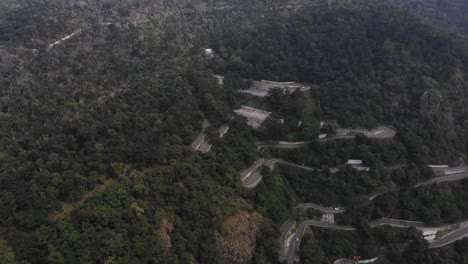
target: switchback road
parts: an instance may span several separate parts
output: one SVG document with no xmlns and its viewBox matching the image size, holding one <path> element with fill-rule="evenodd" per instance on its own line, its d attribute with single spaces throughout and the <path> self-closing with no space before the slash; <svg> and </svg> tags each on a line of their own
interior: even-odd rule
<svg viewBox="0 0 468 264">
<path fill-rule="evenodd" d="M 329 223 L 313 220 L 306 220 L 300 224 L 295 233 L 288 235 L 295 224 L 291 225 L 290 229 L 286 231 L 282 230 L 281 240 L 280 261 L 286 261 L 289 263 L 300 260 L 297 254 L 300 245 L 300 241 L 304 234 L 307 227 L 312 226 L 322 228 L 329 228 L 337 230 L 350 231 L 354 231 L 358 229 L 348 226 L 343 226 L 335 224 Z M 287 223 L 291 223 L 289 219 Z"/>
<path fill-rule="evenodd" d="M 455 231 L 450 233 L 443 237 L 437 240 L 435 240 L 429 243 L 429 248 L 435 248 L 442 247 L 451 243 L 458 240 L 468 237 L 468 226 L 465 226 Z"/>
<path fill-rule="evenodd" d="M 249 188 L 253 188 L 257 186 L 261 182 L 262 178 L 260 168 L 264 165 L 268 167 L 272 171 L 278 162 L 279 163 L 284 164 L 290 166 L 296 167 L 304 170 L 313 171 L 317 169 L 313 168 L 292 163 L 279 159 L 271 159 L 267 160 L 263 159 L 258 159 L 248 168 L 240 173 L 240 178 L 242 183 L 244 187 Z"/>
<path fill-rule="evenodd" d="M 341 139 L 351 139 L 355 138 L 357 134 L 362 134 L 369 138 L 378 139 L 382 139 L 391 138 L 396 135 L 396 131 L 392 128 L 384 126 L 380 126 L 372 130 L 367 130 L 345 129 L 338 129 L 335 136 L 319 139 L 319 141 L 324 142 L 332 140 Z M 260 143 L 258 147 L 258 151 L 262 148 L 271 148 L 294 149 L 301 148 L 306 146 L 312 141 L 304 141 L 294 142 L 280 141 L 274 144 L 264 143 Z"/>
</svg>

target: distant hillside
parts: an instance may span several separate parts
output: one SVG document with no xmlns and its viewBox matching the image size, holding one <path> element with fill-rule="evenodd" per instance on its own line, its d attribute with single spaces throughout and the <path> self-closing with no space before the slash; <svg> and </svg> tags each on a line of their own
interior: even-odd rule
<svg viewBox="0 0 468 264">
<path fill-rule="evenodd" d="M 424 19 L 432 21 L 441 26 L 466 34 L 468 33 L 468 1 L 464 0 L 388 0 L 389 2 L 393 2 L 405 7 Z"/>
<path fill-rule="evenodd" d="M 428 164 L 451 164 L 466 156 L 468 132 L 463 125 L 468 114 L 467 88 L 468 52 L 463 38 L 436 28 L 406 11 L 389 4 L 371 0 L 355 5 L 354 0 L 295 2 L 238 0 L 234 1 L 70 0 L 15 0 L 24 4 L 20 8 L 0 15 L 0 165 L 0 263 L 27 264 L 74 263 L 218 263 L 220 258 L 237 263 L 276 263 L 281 223 L 287 219 L 301 192 L 287 180 L 301 175 L 280 168 L 270 172 L 262 166 L 263 179 L 255 190 L 247 190 L 240 184 L 239 173 L 258 158 L 272 158 L 259 152 L 256 144 L 270 134 L 251 130 L 232 110 L 244 104 L 263 104 L 270 107 L 274 118 L 284 115 L 284 121 L 267 124 L 288 129 L 273 131 L 278 139 L 291 140 L 283 135 L 297 131 L 316 139 L 320 120 L 334 120 L 343 127 L 393 126 L 398 132 L 394 139 L 381 143 L 372 142 L 362 137 L 343 142 L 315 142 L 291 155 L 298 159 L 313 159 L 317 167 L 342 164 L 341 160 L 356 158 L 372 161 L 371 165 L 415 163 L 422 167 Z M 332 176 L 316 171 L 313 177 L 301 176 L 310 194 L 324 200 L 328 197 L 341 200 L 370 191 L 391 178 L 370 173 L 345 172 Z M 243 79 L 307 82 L 312 86 L 310 93 L 284 93 L 277 88 L 268 98 L 248 98 L 235 91 L 242 88 Z M 421 10 L 416 14 L 461 29 L 464 8 L 450 5 L 430 16 L 429 2 L 422 7 L 405 5 L 405 10 Z M 199 135 L 205 118 L 213 125 L 205 131 L 213 147 L 209 154 L 192 151 L 190 144 Z M 421 173 L 416 169 L 398 172 L 398 178 L 416 181 Z M 229 124 L 229 133 L 221 139 L 214 127 Z M 214 74 L 225 74 L 224 85 L 219 86 Z M 205 48 L 213 48 L 214 56 L 205 56 Z M 443 13 L 454 14 L 452 19 L 443 20 Z"/>
<path fill-rule="evenodd" d="M 378 5 L 384 3 L 388 3 L 395 4 L 423 19 L 425 21 L 443 28 L 460 33 L 467 34 L 468 32 L 468 16 L 466 15 L 468 12 L 468 1 L 462 0 L 339 0 L 288 0 L 279 3 L 284 6 L 294 7 L 317 6 L 326 5 L 330 6 L 345 5 L 350 5 L 350 6 L 358 4 L 363 5 Z M 277 2 L 273 3 L 268 3 L 268 5 L 276 5 Z"/>
<path fill-rule="evenodd" d="M 347 126 L 358 124 L 365 126 L 374 126 L 386 122 L 402 129 L 410 129 L 421 137 L 427 157 L 437 152 L 443 161 L 452 155 L 459 156 L 463 149 L 465 137 L 461 127 L 468 105 L 464 95 L 467 85 L 464 75 L 468 67 L 466 60 L 468 53 L 462 39 L 455 35 L 437 29 L 402 10 L 387 3 L 373 4 L 369 1 L 364 4 L 341 4 L 337 2 L 329 6 L 303 7 L 297 10 L 282 11 L 281 15 L 263 17 L 241 22 L 232 20 L 223 27 L 223 31 L 215 33 L 214 48 L 220 51 L 220 59 L 214 65 L 217 71 L 235 71 L 253 79 L 273 79 L 277 81 L 297 80 L 319 86 L 322 110 L 326 118 L 336 119 L 340 123 Z M 406 141 L 412 141 L 413 133 L 408 133 Z"/>
</svg>

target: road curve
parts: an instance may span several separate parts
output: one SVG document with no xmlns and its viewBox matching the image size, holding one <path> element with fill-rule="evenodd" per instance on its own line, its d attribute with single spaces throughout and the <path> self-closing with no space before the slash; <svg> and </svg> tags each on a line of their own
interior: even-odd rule
<svg viewBox="0 0 468 264">
<path fill-rule="evenodd" d="M 461 239 L 468 237 L 468 225 L 464 227 L 460 228 L 455 231 L 448 234 L 443 237 L 433 241 L 429 242 L 429 248 L 435 248 L 442 247 Z"/>
<path fill-rule="evenodd" d="M 244 170 L 240 173 L 240 177 L 241 181 L 243 181 L 248 178 L 248 177 L 252 175 L 252 173 L 264 164 L 265 160 L 266 159 L 261 158 L 256 160 L 255 161 L 249 168 L 248 168 Z"/>
<path fill-rule="evenodd" d="M 279 257 L 281 261 L 290 259 L 293 254 L 290 249 L 290 244 L 286 242 L 288 238 L 287 236 L 296 223 L 293 219 L 289 218 L 282 226 L 280 229 L 281 235 L 280 240 L 282 244 L 281 251 L 280 249 Z"/>
<path fill-rule="evenodd" d="M 287 237 L 293 227 L 294 227 L 295 221 L 289 218 L 288 221 L 282 226 L 281 231 L 282 233 L 280 239 L 281 246 L 280 255 L 280 261 L 286 261 L 290 263 L 294 261 L 299 261 L 298 251 L 299 249 L 300 241 L 304 234 L 307 227 L 312 226 L 320 228 L 328 228 L 336 230 L 349 231 L 356 231 L 357 229 L 353 227 L 340 225 L 314 220 L 307 220 L 301 223 L 295 233 Z M 439 227 L 430 226 L 426 225 L 422 222 L 388 218 L 380 218 L 382 219 L 374 220 L 368 224 L 372 228 L 383 225 L 386 225 L 394 227 L 405 228 L 413 227 L 423 232 L 426 230 L 436 230 L 436 232 L 442 230 L 450 225 Z M 445 246 L 463 238 L 468 237 L 468 222 L 461 222 L 462 227 L 436 240 L 429 240 L 429 248 L 436 248 Z"/>
<path fill-rule="evenodd" d="M 243 186 L 246 188 L 250 189 L 254 188 L 262 181 L 263 177 L 260 171 L 256 170 L 258 171 L 253 172 L 250 176 L 243 181 L 242 182 Z"/>
<path fill-rule="evenodd" d="M 240 174 L 240 178 L 242 183 L 244 187 L 249 188 L 254 188 L 260 183 L 262 179 L 262 175 L 260 169 L 263 165 L 268 166 L 271 172 L 277 163 L 285 164 L 286 165 L 291 166 L 305 170 L 312 171 L 317 170 L 316 168 L 300 165 L 289 162 L 279 159 L 271 159 L 267 160 L 260 158 L 255 161 L 250 167 L 244 170 Z"/>
<path fill-rule="evenodd" d="M 280 240 L 281 246 L 280 254 L 279 258 L 281 262 L 284 261 L 290 262 L 299 260 L 299 256 L 297 255 L 300 243 L 300 241 L 304 234 L 307 227 L 312 226 L 322 228 L 328 228 L 336 230 L 349 231 L 354 231 L 358 229 L 349 226 L 345 226 L 329 223 L 313 220 L 306 220 L 300 224 L 297 230 L 293 235 L 288 238 L 287 235 L 291 229 L 294 225 L 291 226 L 289 230 L 283 230 Z M 286 222 L 286 223 L 290 223 L 291 219 Z"/>
<path fill-rule="evenodd" d="M 448 234 L 441 238 L 437 240 L 429 241 L 429 248 L 439 248 L 450 244 L 458 240 L 468 237 L 468 226 L 466 226 Z M 344 258 L 335 261 L 334 264 L 347 263 L 355 263 L 353 262 L 349 262 L 349 258 Z M 378 258 L 382 257 L 380 256 L 375 258 L 367 260 L 362 260 L 358 262 L 360 263 L 370 263 L 375 262 Z"/>
</svg>

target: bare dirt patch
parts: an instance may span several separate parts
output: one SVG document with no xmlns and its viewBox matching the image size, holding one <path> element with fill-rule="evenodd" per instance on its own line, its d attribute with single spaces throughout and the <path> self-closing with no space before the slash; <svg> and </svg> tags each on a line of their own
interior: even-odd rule
<svg viewBox="0 0 468 264">
<path fill-rule="evenodd" d="M 173 222 L 165 218 L 162 222 L 162 225 L 159 231 L 160 233 L 164 239 L 163 252 L 168 253 L 169 253 L 170 250 L 172 246 L 172 242 L 171 239 L 170 234 L 173 230 L 174 226 L 173 227 Z"/>
<path fill-rule="evenodd" d="M 54 221 L 58 221 L 63 219 L 68 216 L 71 212 L 83 204 L 84 204 L 84 202 L 98 193 L 103 191 L 111 184 L 116 182 L 116 180 L 114 179 L 106 179 L 103 184 L 97 186 L 91 191 L 85 194 L 79 201 L 72 203 L 65 203 L 63 207 L 60 209 L 55 211 L 48 215 L 48 219 Z"/>
</svg>

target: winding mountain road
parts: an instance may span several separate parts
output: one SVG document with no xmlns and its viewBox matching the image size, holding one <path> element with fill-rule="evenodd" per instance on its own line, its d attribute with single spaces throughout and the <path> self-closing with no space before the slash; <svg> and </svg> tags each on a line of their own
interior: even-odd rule
<svg viewBox="0 0 468 264">
<path fill-rule="evenodd" d="M 344 208 L 335 208 L 325 207 L 321 205 L 313 203 L 302 203 L 298 205 L 297 208 L 300 208 L 309 209 L 309 208 L 317 210 L 323 213 L 334 214 L 342 213 L 346 211 Z"/>
<path fill-rule="evenodd" d="M 261 166 L 264 165 L 270 168 L 271 171 L 278 163 L 308 171 L 324 171 L 321 169 L 312 167 L 298 164 L 290 162 L 280 159 L 271 159 L 267 160 L 263 159 L 257 159 L 252 166 L 245 170 L 241 172 L 241 180 L 243 183 L 250 177 L 254 177 L 254 179 L 248 179 L 248 183 L 243 185 L 247 188 L 254 188 L 261 181 L 262 175 L 254 172 L 260 169 Z M 418 183 L 415 187 L 417 187 L 434 183 L 440 183 L 444 182 L 462 180 L 460 179 L 468 178 L 468 171 L 458 174 L 454 174 L 446 176 L 441 176 L 433 178 L 429 180 Z M 393 189 L 390 190 L 378 192 L 368 195 L 367 199 L 372 200 L 381 195 L 391 192 L 395 192 L 401 189 Z M 331 173 L 336 173 L 340 169 L 336 168 L 329 168 Z M 392 166 L 396 168 L 396 165 Z M 403 165 L 397 165 L 401 167 Z"/>
<path fill-rule="evenodd" d="M 466 226 L 448 234 L 441 238 L 440 239 L 429 242 L 429 248 L 435 248 L 442 247 L 454 242 L 455 241 L 468 237 L 468 226 Z"/>
<path fill-rule="evenodd" d="M 248 168 L 244 170 L 240 173 L 240 177 L 241 181 L 244 181 L 253 174 L 253 172 L 259 168 L 265 163 L 265 159 L 261 158 L 256 160 L 255 161 L 249 168 Z"/>
<path fill-rule="evenodd" d="M 339 139 L 354 139 L 358 134 L 362 134 L 369 138 L 376 139 L 382 139 L 391 138 L 395 136 L 396 132 L 393 128 L 385 126 L 379 126 L 372 130 L 345 129 L 338 129 L 335 136 L 324 138 L 319 139 L 319 141 L 324 142 Z M 296 149 L 304 147 L 308 145 L 311 141 L 287 142 L 289 141 L 280 141 L 274 144 L 266 143 L 259 143 L 258 148 L 258 152 L 262 148 L 271 148 L 292 149 Z"/>
<path fill-rule="evenodd" d="M 283 225 L 280 230 L 281 234 L 280 239 L 281 247 L 279 255 L 279 260 L 291 263 L 299 260 L 298 252 L 300 243 L 307 227 L 311 226 L 319 228 L 328 228 L 336 230 L 349 231 L 353 231 L 357 230 L 355 227 L 338 225 L 338 224 L 313 220 L 307 220 L 299 224 L 296 231 L 293 232 L 297 223 L 291 217 Z M 259 169 L 263 165 L 267 165 L 272 171 L 277 163 L 310 171 L 320 170 L 319 169 L 296 164 L 279 159 L 257 159 L 251 167 L 241 172 L 241 180 L 246 188 L 253 188 L 263 179 Z M 392 127 L 380 126 L 372 130 L 338 129 L 336 135 L 330 138 L 318 139 L 323 142 L 338 139 L 350 139 L 354 138 L 359 134 L 363 134 L 369 138 L 380 139 L 391 138 L 395 136 L 396 132 Z M 429 226 L 421 222 L 387 218 L 383 218 L 369 222 L 371 228 L 384 225 L 395 227 L 404 228 L 415 227 L 424 233 L 429 233 L 433 238 L 438 231 L 448 227 L 449 225 L 439 227 Z M 468 178 L 468 168 L 447 168 L 441 176 L 417 183 L 414 187 L 460 180 Z M 464 226 L 436 240 L 429 240 L 429 248 L 441 247 L 468 236 L 468 226 Z M 259 144 L 258 151 L 262 148 L 271 148 L 294 149 L 301 148 L 308 145 L 310 141 L 294 142 L 289 142 L 281 141 L 275 144 Z M 325 214 L 336 214 L 345 212 L 346 208 L 329 208 L 313 203 L 304 203 L 297 206 L 299 208 L 309 208 L 317 210 Z M 372 194 L 366 197 L 371 201 L 377 197 L 386 193 L 399 191 L 401 189 L 393 189 Z"/>
<path fill-rule="evenodd" d="M 295 261 L 299 261 L 299 257 L 297 253 L 299 249 L 300 240 L 302 237 L 306 227 L 311 226 L 322 228 L 329 228 L 337 230 L 352 231 L 357 229 L 351 227 L 345 226 L 313 220 L 308 220 L 301 223 L 297 231 L 293 235 L 287 236 L 291 231 L 292 225 L 289 230 L 282 229 L 281 232 L 282 232 L 280 240 L 281 245 L 280 256 L 280 261 L 287 261 L 289 264 Z M 451 225 L 439 226 L 440 227 L 426 225 L 422 222 L 388 218 L 381 218 L 368 223 L 371 228 L 379 226 L 386 225 L 394 227 L 405 228 L 413 227 L 425 233 L 436 233 L 440 230 L 448 227 Z M 436 240 L 429 240 L 429 247 L 432 248 L 442 247 L 461 239 L 468 237 L 468 222 L 462 222 L 462 227 Z M 462 180 L 468 178 L 468 171 L 457 173 L 445 176 L 440 176 L 418 183 L 413 187 L 418 187 L 435 183 L 441 183 Z M 346 212 L 344 207 L 337 210 L 312 203 L 305 203 L 297 206 L 300 208 L 310 208 L 318 210 L 324 213 L 333 213 L 333 214 Z M 399 191 L 399 189 L 391 190 L 377 193 L 367 197 L 371 201 L 378 196 L 391 192 Z M 288 219 L 289 223 L 294 220 Z"/>
<path fill-rule="evenodd" d="M 280 241 L 282 246 L 280 252 L 279 261 L 286 261 L 289 263 L 300 260 L 298 255 L 297 255 L 301 239 L 303 236 L 307 227 L 311 226 L 323 228 L 331 228 L 336 230 L 349 231 L 354 231 L 358 229 L 348 226 L 344 226 L 330 223 L 313 220 L 306 220 L 300 224 L 296 232 L 288 236 L 295 224 L 293 224 L 288 231 L 282 230 L 281 241 Z M 291 219 L 287 221 L 290 223 Z"/>
<path fill-rule="evenodd" d="M 281 228 L 281 234 L 280 241 L 281 245 L 280 256 L 280 261 L 287 261 L 289 264 L 295 261 L 299 261 L 298 250 L 301 239 L 307 227 L 312 226 L 320 228 L 328 228 L 336 230 L 351 231 L 356 231 L 355 227 L 346 226 L 314 220 L 306 220 L 299 225 L 296 232 L 291 233 L 296 223 L 293 219 L 288 219 Z M 245 187 L 249 188 L 253 188 L 261 181 L 262 177 L 259 168 L 264 165 L 268 166 L 272 170 L 277 163 L 279 163 L 311 171 L 318 170 L 318 169 L 306 166 L 296 164 L 279 159 L 272 159 L 268 160 L 262 159 L 257 159 L 251 167 L 241 172 L 241 179 Z M 422 222 L 388 218 L 382 218 L 369 223 L 370 227 L 386 225 L 394 227 L 405 228 L 413 227 L 425 232 L 436 231 L 447 226 L 438 227 L 426 225 Z M 468 237 L 468 227 L 463 227 L 445 236 L 438 240 L 430 241 L 430 247 L 440 247 L 451 243 L 464 237 Z M 464 171 L 466 172 L 436 177 L 419 183 L 413 187 L 423 186 L 434 183 L 440 183 L 460 180 L 468 178 L 468 171 Z M 317 210 L 325 214 L 336 214 L 345 212 L 346 208 L 332 208 L 313 203 L 303 203 L 296 206 L 299 208 L 309 208 Z M 370 201 L 376 197 L 391 192 L 399 191 L 399 189 L 388 190 L 367 196 Z"/>
<path fill-rule="evenodd" d="M 295 224 L 295 220 L 289 219 L 288 220 L 281 229 L 281 236 L 280 238 L 281 248 L 279 256 L 280 261 L 286 261 L 289 263 L 300 260 L 298 254 L 300 242 L 304 234 L 307 227 L 311 226 L 319 228 L 327 228 L 335 230 L 348 231 L 355 231 L 358 229 L 351 226 L 346 226 L 314 220 L 306 220 L 299 225 L 296 232 L 292 233 L 292 230 Z M 382 218 L 368 223 L 371 228 L 384 225 L 401 228 L 408 228 L 413 227 L 424 233 L 429 232 L 437 233 L 437 232 L 448 228 L 453 225 L 438 226 L 440 227 L 427 225 L 422 222 L 402 220 L 400 219 Z M 436 240 L 432 239 L 428 240 L 429 244 L 429 248 L 436 248 L 445 246 L 463 238 L 468 237 L 468 222 L 464 222 L 458 223 L 462 226 L 456 230 L 451 232 Z"/>
<path fill-rule="evenodd" d="M 202 130 L 197 137 L 191 144 L 190 147 L 194 150 L 199 151 L 203 153 L 206 153 L 210 151 L 212 146 L 211 142 L 207 139 L 207 136 L 205 132 L 207 128 L 211 126 L 210 122 L 208 120 L 204 120 L 202 124 Z M 226 134 L 229 129 L 229 125 L 222 125 L 218 130 L 219 137 L 220 139 Z"/>
<path fill-rule="evenodd" d="M 249 188 L 254 188 L 262 181 L 262 176 L 260 170 L 263 165 L 268 166 L 271 172 L 278 163 L 284 164 L 290 166 L 296 167 L 304 170 L 313 171 L 318 169 L 301 165 L 300 165 L 289 162 L 279 159 L 272 159 L 266 160 L 262 158 L 256 160 L 250 167 L 244 170 L 240 174 L 240 178 L 242 183 L 244 187 Z"/>
</svg>

